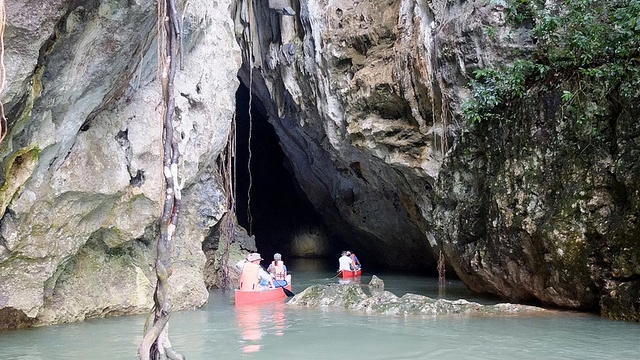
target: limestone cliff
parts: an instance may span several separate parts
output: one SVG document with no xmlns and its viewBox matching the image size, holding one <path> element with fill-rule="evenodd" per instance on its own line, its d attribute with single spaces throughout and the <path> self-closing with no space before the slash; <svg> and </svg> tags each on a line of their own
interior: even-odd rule
<svg viewBox="0 0 640 360">
<path fill-rule="evenodd" d="M 156 35 L 156 1 L 147 0 L 114 0 L 96 1 L 47 0 L 5 2 L 7 14 L 5 41 L 6 86 L 2 98 L 10 129 L 1 149 L 3 169 L 2 216 L 0 231 L 0 328 L 80 320 L 84 318 L 144 312 L 150 308 L 155 284 L 154 264 L 157 224 L 163 193 L 161 166 L 162 140 L 161 97 L 157 74 Z M 208 299 L 203 273 L 205 261 L 201 242 L 224 212 L 224 194 L 217 175 L 216 158 L 225 146 L 234 112 L 240 52 L 234 38 L 233 1 L 193 1 L 184 9 L 183 68 L 176 76 L 177 115 L 185 186 L 183 196 L 184 205 L 173 249 L 173 274 L 170 279 L 174 309 L 195 308 Z"/>
<path fill-rule="evenodd" d="M 343 233 L 355 250 L 382 263 L 405 268 L 434 266 L 434 253 L 443 250 L 449 265 L 472 290 L 500 295 L 512 301 L 536 301 L 568 308 L 599 309 L 607 316 L 638 321 L 640 274 L 638 231 L 640 227 L 638 147 L 640 143 L 637 106 L 601 101 L 597 123 L 583 124 L 564 115 L 558 90 L 539 88 L 505 110 L 505 123 L 487 122 L 475 125 L 463 120 L 461 104 L 470 96 L 467 84 L 473 71 L 499 61 L 506 64 L 535 46 L 530 26 L 514 27 L 507 24 L 505 7 L 485 1 L 344 0 L 304 1 L 271 0 L 240 6 L 236 21 L 255 29 L 240 36 L 245 62 L 243 78 L 261 98 L 303 190 L 335 231 Z"/>
<path fill-rule="evenodd" d="M 558 91 L 535 91 L 504 111 L 510 121 L 470 124 L 461 117 L 461 104 L 470 97 L 468 81 L 473 71 L 497 61 L 508 62 L 535 47 L 529 29 L 508 26 L 503 6 L 483 1 L 415 0 L 310 0 L 218 1 L 192 0 L 179 4 L 184 12 L 183 67 L 176 76 L 178 130 L 182 146 L 183 208 L 173 250 L 172 297 L 175 309 L 195 308 L 207 300 L 206 285 L 218 280 L 204 269 L 216 269 L 214 232 L 226 208 L 217 161 L 226 144 L 234 115 L 237 74 L 262 102 L 299 186 L 329 227 L 364 258 L 385 266 L 422 271 L 435 268 L 436 253 L 444 252 L 449 267 L 474 291 L 497 294 L 511 301 L 539 301 L 568 308 L 599 309 L 607 316 L 637 321 L 640 317 L 639 173 L 640 126 L 637 107 L 604 102 L 596 124 L 582 124 L 565 118 Z M 84 318 L 142 312 L 152 306 L 154 244 L 162 194 L 160 90 L 156 77 L 155 0 L 44 0 L 37 3 L 19 0 L 8 2 L 5 41 L 6 82 L 2 98 L 10 129 L 1 146 L 0 297 L 0 328 L 80 320 Z"/>
</svg>

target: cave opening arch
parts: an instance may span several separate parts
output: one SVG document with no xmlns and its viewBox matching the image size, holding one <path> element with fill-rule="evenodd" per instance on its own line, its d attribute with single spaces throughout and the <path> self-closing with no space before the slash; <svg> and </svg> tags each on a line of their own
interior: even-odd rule
<svg viewBox="0 0 640 360">
<path fill-rule="evenodd" d="M 251 107 L 248 87 L 241 83 L 236 93 L 236 214 L 239 225 L 246 229 L 249 234 L 255 236 L 256 245 L 263 258 L 268 259 L 277 251 L 285 257 L 295 257 L 328 259 L 337 258 L 341 244 L 339 238 L 330 234 L 320 214 L 318 214 L 299 187 L 291 170 L 288 159 L 281 148 L 277 134 L 267 118 L 267 112 L 261 101 L 255 95 L 251 97 Z"/>
<path fill-rule="evenodd" d="M 238 225 L 255 237 L 255 245 L 265 260 L 270 260 L 275 252 L 279 252 L 286 258 L 318 258 L 323 260 L 325 270 L 336 269 L 341 250 L 354 250 L 369 272 L 397 272 L 438 275 L 436 264 L 425 240 L 421 238 L 420 231 L 408 221 L 409 211 L 393 188 L 380 193 L 362 188 L 360 206 L 375 218 L 375 209 L 383 209 L 389 217 L 378 221 L 386 222 L 387 227 L 380 227 L 381 233 L 373 233 L 364 228 L 354 227 L 336 207 L 343 198 L 335 199 L 332 192 L 308 194 L 311 199 L 325 207 L 316 209 L 300 187 L 293 170 L 303 171 L 302 184 L 315 175 L 312 171 L 326 171 L 323 175 L 330 176 L 335 175 L 344 176 L 341 169 L 327 168 L 333 164 L 322 158 L 315 158 L 314 149 L 286 142 L 291 140 L 287 132 L 283 135 L 279 126 L 294 126 L 288 122 L 282 125 L 279 118 L 270 118 L 274 110 L 270 98 L 264 99 L 255 91 L 250 98 L 246 80 L 241 77 L 241 84 L 236 91 L 236 177 L 235 188 L 236 214 Z M 304 152 L 287 154 L 282 149 Z M 357 172 L 352 165 L 347 171 Z M 311 191 L 324 190 L 311 186 Z M 447 274 L 454 274 L 453 269 L 447 269 Z M 308 164 L 314 164 L 314 170 L 309 169 Z M 247 164 L 251 164 L 251 172 L 247 168 Z M 371 177 L 378 173 L 371 172 Z"/>
</svg>

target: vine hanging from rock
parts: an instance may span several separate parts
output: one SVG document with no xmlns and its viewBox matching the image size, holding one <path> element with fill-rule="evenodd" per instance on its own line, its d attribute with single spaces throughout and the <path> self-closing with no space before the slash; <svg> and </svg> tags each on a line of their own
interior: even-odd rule
<svg viewBox="0 0 640 360">
<path fill-rule="evenodd" d="M 6 19 L 5 5 L 4 0 L 0 0 L 0 94 L 2 94 L 4 90 L 5 80 L 4 51 L 4 34 Z M 5 117 L 3 104 L 0 101 L 0 144 L 6 135 L 8 130 L 8 126 L 7 121 Z"/>
<path fill-rule="evenodd" d="M 177 141 L 173 134 L 173 117 L 175 108 L 174 85 L 174 79 L 176 71 L 176 62 L 181 34 L 182 24 L 176 6 L 175 0 L 158 0 L 158 62 L 163 98 L 163 173 L 165 181 L 165 193 L 164 204 L 160 224 L 160 233 L 157 243 L 156 273 L 157 281 L 154 295 L 153 326 L 146 332 L 138 349 L 138 357 L 143 360 L 170 359 L 185 359 L 182 355 L 173 350 L 168 334 L 169 317 L 171 308 L 168 296 L 168 279 L 171 274 L 171 240 L 176 228 L 181 202 L 181 184 L 178 177 L 178 163 L 180 154 Z"/>
</svg>

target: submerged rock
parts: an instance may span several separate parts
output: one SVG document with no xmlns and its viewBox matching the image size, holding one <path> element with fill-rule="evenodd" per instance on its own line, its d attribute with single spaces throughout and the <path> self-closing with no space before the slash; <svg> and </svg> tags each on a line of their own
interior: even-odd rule
<svg viewBox="0 0 640 360">
<path fill-rule="evenodd" d="M 382 291 L 371 296 L 364 293 L 359 284 L 345 284 L 316 285 L 309 287 L 291 299 L 288 304 L 292 305 L 310 307 L 330 307 L 362 311 L 368 313 L 398 315 L 448 315 L 452 314 L 469 315 L 505 315 L 519 313 L 542 313 L 551 311 L 540 307 L 506 303 L 491 305 L 484 305 L 476 302 L 472 302 L 462 299 L 456 300 L 434 299 L 426 296 L 408 293 L 399 297 L 388 291 Z"/>
</svg>

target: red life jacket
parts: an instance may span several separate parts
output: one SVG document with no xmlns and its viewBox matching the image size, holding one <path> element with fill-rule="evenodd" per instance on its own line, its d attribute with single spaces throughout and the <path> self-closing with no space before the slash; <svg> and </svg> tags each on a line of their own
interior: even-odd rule
<svg viewBox="0 0 640 360">
<path fill-rule="evenodd" d="M 286 278 L 286 274 L 284 268 L 284 263 L 281 261 L 272 261 L 271 265 L 273 266 L 275 278 L 277 280 L 285 280 Z"/>
<path fill-rule="evenodd" d="M 243 266 L 242 272 L 239 280 L 240 284 L 239 289 L 242 290 L 259 290 L 260 279 L 258 275 L 260 269 L 260 265 L 249 262 L 246 262 Z"/>
</svg>

